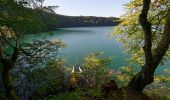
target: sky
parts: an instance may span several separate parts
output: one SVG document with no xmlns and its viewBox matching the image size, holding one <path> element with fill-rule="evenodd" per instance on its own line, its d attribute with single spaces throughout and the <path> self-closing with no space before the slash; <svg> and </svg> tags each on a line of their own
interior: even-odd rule
<svg viewBox="0 0 170 100">
<path fill-rule="evenodd" d="M 109 17 L 113 16 L 111 17 L 118 17 L 122 15 L 124 11 L 123 8 L 123 4 L 124 4 L 130 1 L 131 0 L 45 0 L 44 5 L 49 6 L 51 6 L 56 5 L 54 6 L 58 6 L 60 7 L 56 9 L 55 12 L 59 14 L 65 15 L 76 16 L 96 16 Z"/>
</svg>

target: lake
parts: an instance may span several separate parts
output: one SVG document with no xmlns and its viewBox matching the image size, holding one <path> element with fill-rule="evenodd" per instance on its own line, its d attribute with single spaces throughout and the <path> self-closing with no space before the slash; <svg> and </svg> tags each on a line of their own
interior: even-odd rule
<svg viewBox="0 0 170 100">
<path fill-rule="evenodd" d="M 53 35 L 47 36 L 46 33 L 44 33 L 40 35 L 36 35 L 35 39 L 36 38 L 42 38 L 45 36 L 49 39 L 51 40 L 56 39 L 60 39 L 66 43 L 68 47 L 61 50 L 60 49 L 61 55 L 62 57 L 66 58 L 69 65 L 73 65 L 80 64 L 83 60 L 84 57 L 92 53 L 93 52 L 102 52 L 102 55 L 106 57 L 110 57 L 108 56 L 114 57 L 111 63 L 110 67 L 114 69 L 117 69 L 123 66 L 129 65 L 127 59 L 131 56 L 124 53 L 124 50 L 121 43 L 119 42 L 114 38 L 109 38 L 108 35 L 111 34 L 114 28 L 113 26 L 107 27 L 109 26 L 106 27 L 84 27 L 68 28 L 64 28 L 56 29 L 56 31 L 52 31 Z M 161 71 L 165 68 L 167 68 L 170 66 L 169 62 L 166 62 L 165 65 L 162 66 L 157 69 L 157 74 L 163 74 L 163 71 Z M 26 38 L 33 39 L 34 36 L 33 35 L 29 35 L 30 36 Z"/>
</svg>

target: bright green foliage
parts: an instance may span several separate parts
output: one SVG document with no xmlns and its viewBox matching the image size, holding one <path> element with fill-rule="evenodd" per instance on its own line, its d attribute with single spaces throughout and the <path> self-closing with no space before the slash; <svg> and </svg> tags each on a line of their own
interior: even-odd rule
<svg viewBox="0 0 170 100">
<path fill-rule="evenodd" d="M 32 98 L 33 100 L 40 99 L 40 95 L 42 99 L 43 98 L 46 98 L 43 100 L 85 100 L 85 98 L 89 96 L 92 98 L 100 98 L 100 100 L 102 100 L 101 88 L 100 87 L 101 83 L 105 82 L 109 80 L 110 76 L 108 76 L 108 67 L 111 60 L 111 57 L 107 58 L 102 58 L 100 53 L 92 53 L 92 54 L 86 57 L 85 58 L 83 64 L 82 70 L 83 72 L 76 73 L 76 77 L 81 77 L 86 81 L 85 84 L 86 87 L 81 90 L 77 89 L 76 91 L 71 92 L 67 92 L 62 90 L 64 87 L 63 83 L 64 79 L 64 75 L 67 75 L 68 73 L 66 68 L 68 68 L 69 67 L 65 65 L 65 61 L 61 60 L 63 59 L 58 59 L 57 61 L 49 63 L 47 67 L 39 68 L 34 68 L 31 72 L 27 73 L 29 77 L 29 80 L 31 80 L 32 85 L 35 86 Z"/>
<path fill-rule="evenodd" d="M 3 37 L 8 39 L 15 38 L 16 38 L 16 36 L 15 32 L 5 26 L 1 26 L 3 27 L 0 27 L 2 29 L 0 29 L 2 33 L 3 33 L 5 34 L 0 34 L 0 37 L 3 38 Z"/>
<path fill-rule="evenodd" d="M 168 69 L 164 69 L 164 72 L 168 74 L 170 74 L 170 70 Z"/>
<path fill-rule="evenodd" d="M 133 0 L 128 3 L 124 5 L 125 11 L 126 11 L 124 15 L 121 16 L 121 22 L 115 29 L 113 33 L 114 36 L 117 36 L 119 41 L 121 41 L 126 49 L 127 52 L 132 54 L 132 56 L 133 56 L 131 61 L 132 61 L 141 65 L 143 65 L 143 61 L 144 53 L 142 49 L 144 40 L 144 35 L 141 27 L 138 21 L 139 15 L 141 13 L 142 7 L 142 0 Z M 155 49 L 157 44 L 161 39 L 161 38 L 163 31 L 163 27 L 165 23 L 165 19 L 167 14 L 167 10 L 170 4 L 170 0 L 152 0 L 151 7 L 150 7 L 148 19 L 152 24 L 152 29 L 153 37 L 152 35 L 153 48 L 151 49 Z M 167 58 L 168 56 L 164 57 Z M 166 53 L 169 54 L 169 52 Z"/>
<path fill-rule="evenodd" d="M 125 66 L 120 68 L 121 69 L 121 73 L 120 74 L 116 74 L 111 77 L 114 77 L 115 78 L 118 86 L 120 87 L 127 86 L 128 83 L 133 76 L 134 76 L 135 72 L 133 68 L 129 66 Z"/>
<path fill-rule="evenodd" d="M 65 69 L 65 61 L 61 59 L 57 59 L 59 60 L 53 61 L 46 66 L 48 67 L 40 68 L 34 68 L 29 74 L 28 72 L 28 77 L 31 82 L 33 86 L 34 86 L 36 87 L 32 90 L 34 91 L 33 94 L 33 99 L 43 98 L 43 96 L 51 95 L 53 94 L 57 94 L 61 92 L 62 90 L 63 92 L 63 85 Z"/>
<path fill-rule="evenodd" d="M 85 57 L 83 65 L 83 74 L 84 80 L 85 78 L 87 83 L 86 85 L 87 87 L 91 87 L 95 88 L 96 87 L 103 82 L 106 82 L 107 81 L 109 77 L 108 74 L 108 70 L 110 62 L 112 59 L 111 57 L 105 58 L 99 56 L 102 54 L 98 53 L 92 53 L 92 54 L 86 57 Z"/>
<path fill-rule="evenodd" d="M 119 41 L 123 43 L 124 47 L 126 48 L 125 50 L 133 56 L 129 59 L 130 60 L 132 65 L 129 66 L 137 66 L 137 65 L 142 66 L 144 65 L 144 53 L 142 48 L 144 45 L 144 34 L 141 26 L 138 20 L 140 14 L 142 9 L 143 4 L 143 0 L 131 0 L 130 2 L 124 5 L 125 7 L 125 14 L 121 16 L 121 22 L 115 29 L 113 33 L 113 36 L 116 36 Z M 150 21 L 152 25 L 152 51 L 153 51 L 158 47 L 156 47 L 160 41 L 163 35 L 162 35 L 164 31 L 165 22 L 168 10 L 170 4 L 170 0 L 151 0 L 151 4 L 148 16 L 149 23 Z M 117 77 L 118 81 L 118 83 L 124 83 L 120 85 L 127 85 L 128 81 L 132 78 L 133 74 L 128 73 L 130 72 L 133 73 L 134 71 L 128 68 L 123 68 L 123 70 L 129 71 L 129 72 L 121 75 Z M 162 87 L 156 88 L 156 86 L 148 90 L 148 88 L 144 88 L 148 91 L 148 94 L 153 94 L 151 93 L 158 95 L 160 94 L 162 96 L 169 91 L 167 87 L 163 89 Z M 155 83 L 167 82 L 169 81 L 169 77 L 165 76 L 155 76 L 154 78 Z M 168 60 L 170 56 L 170 48 L 169 51 L 167 51 L 161 63 L 162 65 L 164 60 L 165 62 L 167 58 Z M 169 72 L 167 69 L 166 72 Z M 162 95 L 161 93 L 162 91 Z"/>
<path fill-rule="evenodd" d="M 170 70 L 168 69 L 164 69 L 163 72 L 164 70 L 164 74 L 162 75 L 156 76 L 155 74 L 154 81 L 157 83 L 166 82 L 170 82 Z"/>
</svg>

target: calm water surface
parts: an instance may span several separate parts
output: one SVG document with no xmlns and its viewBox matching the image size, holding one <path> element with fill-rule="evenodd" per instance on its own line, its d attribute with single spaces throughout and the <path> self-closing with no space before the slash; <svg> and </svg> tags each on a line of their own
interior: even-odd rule
<svg viewBox="0 0 170 100">
<path fill-rule="evenodd" d="M 127 64 L 126 59 L 128 56 L 123 53 L 123 48 L 121 47 L 121 43 L 117 42 L 116 39 L 114 39 L 108 38 L 108 35 L 112 32 L 114 27 L 83 27 L 79 28 L 66 28 L 55 31 L 52 33 L 55 33 L 54 36 L 48 38 L 53 39 L 54 39 L 58 38 L 65 42 L 68 45 L 67 48 L 63 49 L 62 52 L 63 56 L 66 57 L 66 58 L 70 64 L 74 65 L 82 62 L 84 57 L 88 55 L 93 52 L 102 52 L 102 55 L 108 57 L 110 56 L 114 58 L 111 64 L 113 66 L 111 67 L 117 68 L 123 66 Z"/>
<path fill-rule="evenodd" d="M 47 38 L 51 40 L 56 39 L 60 39 L 63 41 L 67 44 L 67 48 L 60 50 L 61 52 L 62 57 L 65 57 L 70 65 L 74 65 L 78 64 L 82 62 L 84 57 L 88 55 L 93 52 L 100 52 L 104 53 L 102 55 L 106 57 L 112 56 L 114 58 L 111 63 L 111 66 L 109 67 L 116 69 L 122 66 L 124 66 L 128 65 L 128 61 L 127 60 L 130 56 L 125 54 L 123 48 L 122 49 L 122 44 L 115 40 L 117 39 L 113 38 L 108 38 L 108 34 L 112 34 L 110 33 L 112 32 L 114 27 L 79 27 L 75 28 L 62 28 L 52 32 L 53 34 L 54 35 L 48 36 L 45 35 Z M 168 62 L 165 62 L 167 63 L 163 66 L 159 67 L 159 69 L 157 69 L 157 73 L 160 74 L 164 73 L 161 71 L 165 68 L 166 68 L 170 67 Z M 37 38 L 43 38 L 44 36 L 44 34 L 34 37 Z M 32 35 L 28 35 L 31 37 L 28 39 L 33 39 L 33 37 Z"/>
</svg>

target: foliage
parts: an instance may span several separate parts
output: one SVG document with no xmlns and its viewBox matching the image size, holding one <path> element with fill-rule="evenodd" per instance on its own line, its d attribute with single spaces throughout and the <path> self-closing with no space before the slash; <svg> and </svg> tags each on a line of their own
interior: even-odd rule
<svg viewBox="0 0 170 100">
<path fill-rule="evenodd" d="M 41 14 L 42 11 L 40 9 L 36 9 L 28 8 L 27 3 L 28 5 L 28 1 L 30 1 L 29 4 L 33 3 L 38 4 L 38 3 L 44 1 L 42 0 L 30 0 L 25 1 L 21 0 L 1 0 L 0 3 L 0 56 L 0 64 L 2 64 L 3 68 L 2 77 L 3 75 L 3 83 L 6 94 L 6 97 L 11 100 L 17 100 L 20 98 L 16 95 L 15 91 L 18 91 L 17 94 L 22 96 L 26 96 L 24 95 L 28 92 L 24 91 L 25 87 L 29 91 L 28 87 L 30 86 L 24 87 L 24 85 L 28 82 L 25 72 L 30 71 L 32 66 L 40 67 L 41 66 L 42 68 L 43 62 L 45 67 L 47 63 L 51 59 L 55 59 L 58 50 L 62 45 L 63 47 L 62 42 L 58 41 L 51 41 L 47 40 L 43 41 L 34 41 L 31 43 L 24 43 L 22 40 L 23 33 L 34 33 L 39 32 L 45 29 L 46 27 L 45 23 L 43 21 Z M 11 78 L 11 71 L 12 73 L 15 78 Z M 14 85 L 16 86 L 14 92 Z M 23 91 L 25 94 L 23 95 L 22 95 Z M 13 80 L 14 82 L 16 84 L 13 84 Z"/>
<path fill-rule="evenodd" d="M 127 48 L 127 52 L 132 54 L 132 63 L 136 63 L 138 64 L 142 67 L 141 71 L 136 74 L 131 80 L 128 85 L 128 87 L 136 90 L 141 92 L 146 86 L 153 82 L 154 78 L 154 73 L 156 69 L 164 60 L 170 58 L 168 57 L 169 53 L 170 38 L 169 31 L 170 13 L 169 4 L 170 4 L 169 0 L 133 0 L 129 3 L 125 4 L 126 13 L 122 17 L 122 21 L 120 25 L 116 28 L 114 33 L 112 34 L 117 36 L 121 42 L 123 42 L 124 46 Z"/>
<path fill-rule="evenodd" d="M 142 66 L 144 62 L 144 53 L 142 49 L 142 48 L 144 44 L 144 35 L 141 27 L 138 21 L 138 18 L 142 8 L 143 3 L 142 0 L 133 0 L 128 3 L 124 5 L 125 11 L 126 11 L 124 15 L 121 16 L 121 23 L 117 26 L 116 27 L 113 33 L 113 36 L 117 36 L 119 41 L 123 43 L 124 47 L 125 47 L 127 52 L 132 54 L 132 59 L 131 61 L 139 64 Z M 169 0 L 152 0 L 151 6 L 149 12 L 148 18 L 149 20 L 152 24 L 152 31 L 153 35 L 152 38 L 153 48 L 151 49 L 155 49 L 159 41 L 162 36 L 166 15 L 167 17 L 167 12 L 170 2 Z M 169 50 L 166 55 L 167 56 L 163 58 L 165 59 L 168 59 Z"/>
<path fill-rule="evenodd" d="M 59 95 L 55 96 L 56 95 L 47 97 L 46 98 L 42 100 L 86 100 L 84 95 L 83 91 L 82 91 L 78 89 L 76 91 L 70 92 L 60 93 Z"/>
<path fill-rule="evenodd" d="M 27 96 L 22 98 L 28 98 L 29 95 L 35 90 L 37 91 L 37 95 L 41 94 L 44 95 L 48 90 L 49 92 L 49 93 L 54 90 L 58 91 L 60 89 L 55 89 L 57 88 L 61 88 L 57 86 L 61 85 L 61 79 L 63 76 L 65 68 L 64 69 L 65 63 L 65 61 L 59 58 L 58 57 L 59 52 L 58 51 L 60 47 L 61 49 L 64 45 L 65 46 L 62 41 L 56 40 L 51 41 L 47 40 L 41 41 L 42 40 L 37 40 L 32 43 L 28 43 L 22 46 L 22 51 L 24 51 L 19 54 L 19 57 L 16 64 L 14 65 L 16 66 L 12 71 L 13 76 L 13 80 L 15 84 L 16 90 L 18 95 L 23 96 Z M 56 84 L 56 88 L 54 87 Z"/>
<path fill-rule="evenodd" d="M 55 60 L 57 56 L 60 53 L 58 52 L 60 48 L 64 48 L 66 46 L 65 43 L 60 40 L 56 39 L 54 40 L 35 40 L 30 43 L 23 43 L 22 48 L 23 46 L 23 53 L 21 54 L 21 58 L 19 59 L 23 60 L 21 59 L 26 59 L 26 62 L 27 60 L 29 64 L 41 64 L 43 62 L 44 64 L 50 61 L 51 60 Z"/>
<path fill-rule="evenodd" d="M 111 77 L 114 77 L 116 79 L 117 83 L 118 86 L 121 87 L 127 86 L 128 82 L 131 80 L 135 73 L 134 74 L 134 69 L 132 67 L 128 66 L 123 66 L 125 67 L 121 67 L 121 74 L 115 74 Z"/>
<path fill-rule="evenodd" d="M 84 90 L 76 89 L 75 91 L 69 92 L 59 93 L 61 94 L 49 96 L 43 99 L 44 100 L 87 100 L 85 99 L 89 98 L 93 100 L 104 100 L 104 99 L 101 92 L 100 88 L 95 88 L 97 89 L 92 89 Z"/>
<path fill-rule="evenodd" d="M 87 90 L 87 96 L 91 96 L 89 97 L 99 100 L 104 100 L 103 93 L 102 95 L 101 88 L 99 86 L 98 88 L 92 89 Z"/>
<path fill-rule="evenodd" d="M 19 33 L 27 33 L 25 32 L 29 33 L 31 32 L 33 33 L 41 31 L 45 29 L 45 25 L 42 20 L 40 16 L 40 14 L 37 9 L 37 11 L 35 10 L 30 9 L 32 8 L 26 8 L 22 6 L 24 5 L 19 5 L 15 3 L 10 3 L 2 2 L 0 5 L 0 12 L 1 16 L 0 17 L 1 21 L 0 19 L 1 26 L 5 26 L 12 29 L 14 32 L 18 34 Z"/>
<path fill-rule="evenodd" d="M 14 32 L 19 33 L 17 32 L 24 33 L 35 33 L 45 31 L 51 29 L 52 25 L 55 25 L 57 22 L 57 18 L 54 13 L 48 12 L 43 10 L 43 8 L 37 7 L 30 8 L 31 5 L 40 6 L 38 3 L 42 3 L 44 1 L 42 0 L 30 0 L 24 1 L 26 0 L 23 1 L 26 2 L 28 3 L 26 7 L 24 4 L 13 3 L 3 2 L 0 3 L 0 12 L 1 16 L 0 17 L 0 25 L 3 26 L 8 26 L 6 27 L 11 28 Z M 24 0 L 16 0 L 19 2 L 20 2 Z M 41 7 L 43 7 L 42 5 Z"/>
<path fill-rule="evenodd" d="M 16 60 L 15 67 L 12 71 L 13 76 L 13 80 L 15 84 L 15 89 L 17 92 L 17 94 L 21 96 L 21 97 L 26 95 L 28 96 L 31 92 L 31 84 L 28 78 L 28 72 L 32 71 L 34 69 L 33 67 L 41 68 L 46 66 L 49 62 L 56 59 L 58 52 L 59 54 L 58 49 L 62 47 L 65 47 L 65 45 L 62 41 L 58 40 L 51 40 L 53 41 L 47 40 L 35 40 L 30 43 L 24 43 L 26 42 L 19 40 L 21 39 L 20 36 L 16 36 L 15 32 L 11 31 L 13 30 L 6 27 L 1 27 L 1 37 L 4 39 L 1 39 L 1 49 L 3 52 L 3 57 L 7 59 L 9 59 L 14 56 L 13 55 L 15 50 L 15 48 L 20 48 L 17 50 L 21 51 L 17 54 L 18 58 Z M 56 81 L 58 82 L 57 79 Z M 29 91 L 30 93 L 27 92 Z M 15 43 L 16 41 L 16 45 Z M 3 66 L 5 66 L 4 64 Z M 57 82 L 56 84 L 58 84 Z M 46 90 L 48 90 L 47 88 Z"/>
<path fill-rule="evenodd" d="M 28 77 L 34 87 L 33 94 L 32 98 L 35 99 L 40 99 L 40 95 L 42 99 L 45 96 L 47 96 L 55 94 L 55 95 L 63 91 L 64 89 L 63 83 L 64 83 L 65 64 L 65 62 L 61 59 L 57 59 L 59 60 L 53 61 L 50 63 L 49 63 L 47 67 L 41 68 L 36 68 L 31 71 L 28 75 Z"/>
<path fill-rule="evenodd" d="M 108 75 L 108 67 L 112 58 L 111 57 L 105 58 L 101 57 L 101 54 L 99 53 L 92 53 L 92 54 L 86 57 L 85 58 L 83 63 L 82 70 L 84 72 L 75 73 L 77 80 L 80 76 L 81 77 L 86 81 L 85 84 L 87 86 L 82 89 L 84 90 L 78 90 L 71 92 L 66 92 L 62 91 L 63 85 L 64 75 L 68 74 L 68 71 L 67 73 L 65 68 L 69 66 L 65 66 L 63 71 L 62 69 L 63 67 L 61 66 L 64 66 L 59 64 L 63 62 L 60 59 L 58 63 L 54 63 L 53 61 L 52 65 L 53 67 L 50 66 L 41 68 L 37 68 L 31 71 L 29 78 L 31 78 L 31 79 L 33 83 L 36 87 L 34 92 L 33 93 L 33 99 L 39 98 L 41 96 L 42 98 L 46 97 L 45 100 L 67 100 L 68 98 L 72 100 L 84 100 L 85 96 L 85 94 L 90 97 L 93 98 L 98 98 L 102 99 L 102 96 L 100 88 L 101 83 L 108 81 L 110 77 Z M 61 74 L 62 78 L 58 76 L 60 76 Z M 64 92 L 62 93 L 58 94 L 60 93 L 58 92 Z M 90 89 L 90 87 L 92 88 L 94 89 Z M 55 64 L 55 68 L 54 66 Z"/>
<path fill-rule="evenodd" d="M 5 26 L 1 27 L 0 28 L 0 49 L 3 51 L 4 55 L 3 56 L 7 57 L 12 56 L 11 53 L 13 51 L 12 47 L 13 49 L 14 45 L 16 45 L 15 42 L 17 40 L 17 36 L 16 38 L 17 34 L 13 31 L 11 31 L 13 30 Z"/>
<path fill-rule="evenodd" d="M 59 20 L 58 16 L 54 13 L 47 12 L 43 10 L 44 11 L 40 11 L 40 16 L 43 22 L 46 26 L 47 30 L 55 30 L 56 29 L 58 24 L 59 24 Z"/>
<path fill-rule="evenodd" d="M 170 74 L 170 70 L 168 69 L 164 69 L 163 71 L 168 74 Z"/>
<path fill-rule="evenodd" d="M 157 83 L 166 82 L 164 83 L 169 82 L 170 82 L 170 77 L 166 75 L 162 75 L 158 76 L 155 75 L 155 77 L 154 81 Z"/>
<path fill-rule="evenodd" d="M 100 53 L 92 53 L 92 54 L 86 57 L 85 58 L 83 64 L 83 76 L 86 81 L 86 85 L 87 87 L 91 87 L 94 88 L 99 86 L 99 84 L 103 83 L 101 82 L 105 82 L 107 81 L 109 77 L 108 74 L 108 70 L 110 62 L 112 59 L 111 57 L 105 58 L 104 58 L 100 56 L 102 54 Z"/>
<path fill-rule="evenodd" d="M 61 28 L 62 26 L 62 28 L 65 27 L 81 27 L 96 26 L 113 26 L 118 25 L 119 22 L 117 20 L 120 18 L 112 17 L 102 17 L 86 16 L 70 16 L 60 15 L 55 16 L 57 17 L 59 21 L 57 25 L 57 27 Z"/>
</svg>

